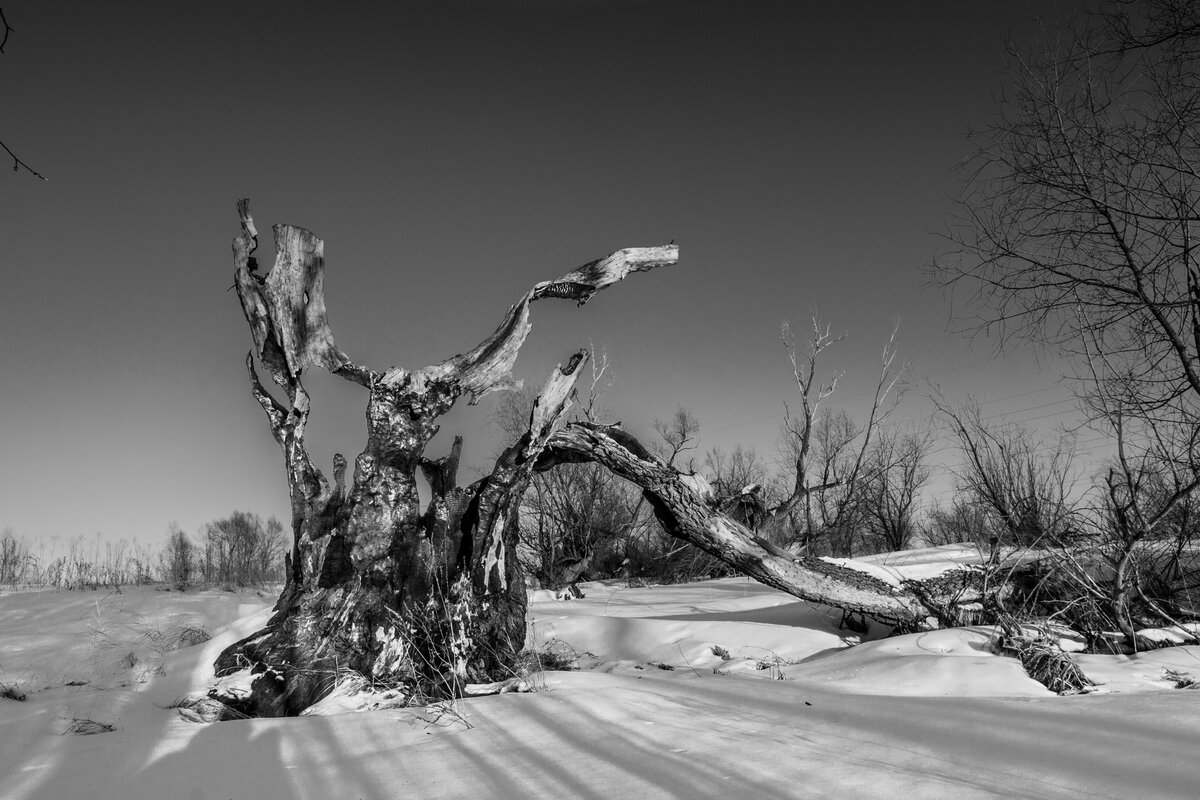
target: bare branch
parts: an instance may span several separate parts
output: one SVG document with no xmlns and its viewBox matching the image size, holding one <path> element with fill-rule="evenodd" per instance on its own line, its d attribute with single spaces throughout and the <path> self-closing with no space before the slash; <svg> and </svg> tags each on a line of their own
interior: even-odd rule
<svg viewBox="0 0 1200 800">
<path fill-rule="evenodd" d="M 1 140 L 0 145 L 8 154 L 13 160 L 13 171 L 18 172 L 22 167 L 34 176 L 46 182 L 46 177 L 42 175 L 16 156 L 14 152 Z M 0 10 L 0 24 L 3 24 L 4 29 L 2 38 L 0 38 L 0 54 L 4 54 L 4 48 L 7 43 L 10 33 L 15 31 L 8 23 L 4 15 L 2 7 Z"/>
<path fill-rule="evenodd" d="M 515 385 L 511 376 L 511 369 L 532 325 L 529 319 L 529 304 L 541 298 L 557 298 L 574 299 L 581 306 L 597 292 L 621 280 L 630 274 L 676 263 L 678 259 L 678 248 L 675 244 L 658 247 L 627 248 L 581 267 L 555 280 L 542 282 L 536 285 L 512 307 L 495 332 L 468 353 L 456 356 L 440 364 L 415 372 L 393 367 L 381 378 L 386 385 L 399 385 L 406 382 L 418 386 L 434 382 L 457 382 L 463 392 L 470 395 L 470 403 L 475 404 L 488 392 L 510 388 Z"/>
<path fill-rule="evenodd" d="M 1 140 L 0 145 L 8 154 L 13 160 L 13 171 L 17 173 L 22 166 L 34 176 L 44 181 L 49 180 L 16 156 L 10 148 Z"/>
<path fill-rule="evenodd" d="M 4 48 L 7 43 L 9 37 L 9 33 L 15 31 L 8 23 L 4 15 L 2 7 L 0 9 L 0 23 L 2 23 L 4 27 L 3 37 L 0 41 L 0 54 L 4 53 Z"/>
</svg>

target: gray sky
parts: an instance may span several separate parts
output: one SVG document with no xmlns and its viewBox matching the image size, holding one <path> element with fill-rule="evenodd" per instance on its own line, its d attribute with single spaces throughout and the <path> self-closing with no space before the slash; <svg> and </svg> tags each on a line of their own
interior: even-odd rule
<svg viewBox="0 0 1200 800">
<path fill-rule="evenodd" d="M 326 241 L 328 309 L 338 345 L 361 364 L 418 368 L 474 346 L 530 285 L 625 246 L 680 243 L 681 263 L 619 284 L 579 310 L 567 303 L 539 302 L 517 372 L 533 382 L 588 341 L 608 352 L 612 382 L 604 403 L 638 435 L 683 403 L 704 423 L 703 447 L 745 444 L 771 456 L 783 400 L 795 394 L 777 330 L 784 319 L 803 330 L 813 308 L 848 338 L 829 352 L 828 367 L 847 370 L 840 397 L 859 414 L 891 325 L 900 317 L 902 348 L 916 380 L 933 378 L 955 397 L 974 391 L 989 410 L 1048 425 L 1072 409 L 1056 386 L 1061 368 L 1017 351 L 992 361 L 991 345 L 947 333 L 950 305 L 940 291 L 922 289 L 922 269 L 939 250 L 958 186 L 953 167 L 971 152 L 965 134 L 995 116 L 1006 36 L 1033 37 L 1035 7 L 1013 2 L 750 3 L 553 0 L 332 5 L 313 2 L 93 3 L 38 0 L 3 7 L 13 30 L 0 61 L 0 138 L 50 181 L 0 171 L 0 526 L 31 537 L 88 534 L 156 541 L 174 519 L 188 531 L 236 509 L 287 517 L 282 460 L 246 384 L 242 361 L 251 341 L 231 286 L 235 199 L 247 195 L 264 239 L 259 254 L 269 263 L 269 226 L 280 221 L 309 227 Z M 336 450 L 352 457 L 363 447 L 365 392 L 328 376 L 314 374 L 310 444 L 323 468 Z M 468 461 L 481 466 L 492 447 L 484 406 L 451 414 L 430 453 L 439 456 L 454 433 L 466 434 Z M 906 417 L 929 411 L 918 387 L 905 402 Z"/>
</svg>

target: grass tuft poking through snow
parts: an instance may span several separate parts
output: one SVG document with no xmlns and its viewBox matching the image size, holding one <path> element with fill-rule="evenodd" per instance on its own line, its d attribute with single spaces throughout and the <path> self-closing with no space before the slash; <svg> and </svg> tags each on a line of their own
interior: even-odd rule
<svg viewBox="0 0 1200 800">
<path fill-rule="evenodd" d="M 1005 624 L 996 641 L 1000 649 L 1016 656 L 1029 676 L 1060 696 L 1088 692 L 1096 684 L 1087 677 L 1071 656 L 1058 645 L 1057 638 L 1043 630 L 1038 630 L 1031 635 L 1028 630 L 1014 623 Z"/>
<path fill-rule="evenodd" d="M 181 717 L 189 722 L 200 723 L 206 723 L 222 721 L 250 719 L 249 716 L 218 700 L 205 696 L 189 695 L 177 699 L 165 707 L 178 709 Z"/>
<path fill-rule="evenodd" d="M 115 730 L 115 726 L 110 724 L 84 718 L 72 718 L 63 734 L 84 735 L 93 735 L 103 733 L 111 732 Z"/>
<path fill-rule="evenodd" d="M 1200 679 L 1196 678 L 1190 673 L 1163 667 L 1163 676 L 1165 679 L 1173 682 L 1176 689 L 1200 689 Z"/>
<path fill-rule="evenodd" d="M 569 643 L 553 637 L 544 643 L 525 650 L 519 655 L 516 671 L 518 677 L 526 677 L 538 672 L 551 671 L 574 671 L 579 669 L 580 654 Z"/>
<path fill-rule="evenodd" d="M 171 652 L 204 643 L 212 638 L 211 634 L 202 627 L 191 623 L 185 617 L 178 621 L 170 619 L 165 627 L 148 627 L 141 631 L 138 638 L 145 646 L 162 653 Z"/>
</svg>

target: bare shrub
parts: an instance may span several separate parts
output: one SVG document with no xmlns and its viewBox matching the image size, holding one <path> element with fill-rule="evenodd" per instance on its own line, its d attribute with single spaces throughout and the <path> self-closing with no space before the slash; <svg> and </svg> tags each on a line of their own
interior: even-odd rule
<svg viewBox="0 0 1200 800">
<path fill-rule="evenodd" d="M 1013 621 L 1003 625 L 997 644 L 1002 651 L 1010 653 L 1019 659 L 1027 674 L 1050 690 L 1060 695 L 1078 694 L 1086 691 L 1096 684 L 1084 674 L 1071 656 L 1060 648 L 1048 632 L 1040 630 L 1032 633 Z"/>
</svg>

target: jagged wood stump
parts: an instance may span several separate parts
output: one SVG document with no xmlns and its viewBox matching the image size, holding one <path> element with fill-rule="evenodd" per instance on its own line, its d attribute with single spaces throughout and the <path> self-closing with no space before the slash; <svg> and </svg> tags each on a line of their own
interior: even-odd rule
<svg viewBox="0 0 1200 800">
<path fill-rule="evenodd" d="M 275 263 L 268 275 L 260 275 L 255 257 L 257 234 L 246 200 L 240 202 L 242 233 L 234 240 L 235 284 L 255 345 L 246 362 L 253 394 L 265 412 L 284 457 L 291 499 L 293 547 L 287 562 L 287 583 L 266 628 L 224 650 L 215 664 L 218 676 L 238 675 L 249 693 L 233 693 L 218 686 L 214 694 L 244 712 L 262 716 L 295 715 L 325 695 L 339 679 L 351 675 L 431 697 L 460 694 L 468 683 L 508 679 L 525 638 L 526 588 L 515 553 L 518 507 L 538 456 L 565 416 L 585 351 L 552 374 L 537 399 L 524 437 L 500 456 L 491 474 L 464 490 L 455 486 L 461 439 L 446 458 L 426 460 L 424 450 L 438 430 L 437 420 L 465 395 L 472 404 L 487 392 L 512 386 L 511 367 L 530 329 L 529 304 L 546 297 L 586 302 L 594 293 L 634 273 L 676 262 L 676 246 L 623 249 L 555 280 L 537 284 L 514 305 L 496 331 L 470 352 L 413 372 L 396 367 L 382 372 L 354 364 L 336 345 L 329 328 L 323 294 L 323 242 L 308 230 L 286 225 L 275 226 Z M 347 486 L 345 458 L 335 456 L 333 485 L 314 464 L 303 443 L 310 402 L 301 380 L 305 368 L 318 366 L 366 388 L 368 444 L 355 461 L 353 479 Z M 415 477 L 420 469 L 431 483 L 432 499 L 422 510 Z M 254 365 L 256 358 L 287 399 L 277 399 L 263 384 Z"/>
</svg>

